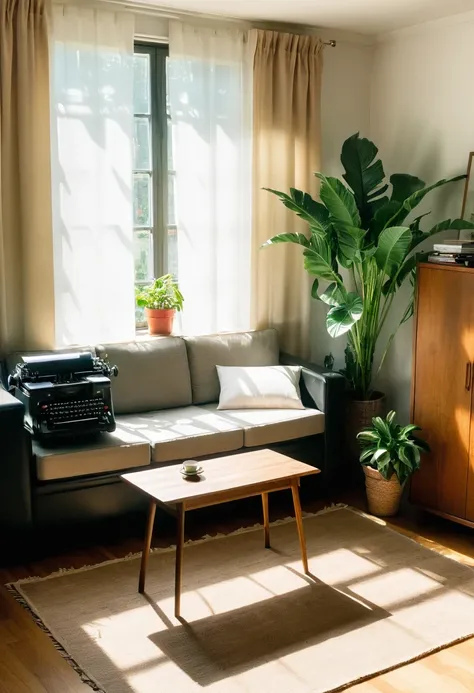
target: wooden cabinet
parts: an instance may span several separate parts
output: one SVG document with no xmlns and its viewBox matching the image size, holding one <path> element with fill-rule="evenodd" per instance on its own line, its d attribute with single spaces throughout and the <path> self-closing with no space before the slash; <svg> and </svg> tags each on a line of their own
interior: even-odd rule
<svg viewBox="0 0 474 693">
<path fill-rule="evenodd" d="M 429 442 L 432 452 L 424 457 L 420 471 L 413 476 L 410 497 L 413 502 L 433 511 L 464 523 L 474 525 L 474 405 L 473 393 L 474 375 L 474 270 L 456 266 L 442 266 L 422 263 L 418 269 L 417 297 L 415 319 L 414 354 L 412 389 L 412 420 L 423 428 L 422 436 Z"/>
</svg>

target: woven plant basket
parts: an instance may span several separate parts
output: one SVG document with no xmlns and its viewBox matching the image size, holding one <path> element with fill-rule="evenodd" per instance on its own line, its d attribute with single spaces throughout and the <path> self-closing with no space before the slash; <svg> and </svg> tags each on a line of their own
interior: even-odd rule
<svg viewBox="0 0 474 693">
<path fill-rule="evenodd" d="M 400 484 L 395 474 L 388 480 L 384 479 L 380 472 L 370 467 L 364 466 L 365 480 L 366 489 L 369 512 L 377 516 L 386 517 L 396 515 L 399 509 L 403 488 Z"/>
<path fill-rule="evenodd" d="M 376 416 L 384 416 L 386 412 L 386 399 L 383 393 L 375 391 L 371 400 L 356 400 L 350 397 L 347 402 L 346 417 L 346 431 L 347 447 L 350 457 L 355 460 L 358 460 L 361 451 L 360 444 L 357 438 L 358 433 L 371 425 L 372 418 Z"/>
</svg>

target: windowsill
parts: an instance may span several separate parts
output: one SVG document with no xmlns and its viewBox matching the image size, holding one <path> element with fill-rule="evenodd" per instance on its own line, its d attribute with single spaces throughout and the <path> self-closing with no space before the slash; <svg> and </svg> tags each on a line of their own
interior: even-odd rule
<svg viewBox="0 0 474 693">
<path fill-rule="evenodd" d="M 142 340 L 146 338 L 157 338 L 182 336 L 182 333 L 177 330 L 173 330 L 173 332 L 169 335 L 153 335 L 149 333 L 147 327 L 136 327 L 135 334 L 137 339 Z"/>
</svg>

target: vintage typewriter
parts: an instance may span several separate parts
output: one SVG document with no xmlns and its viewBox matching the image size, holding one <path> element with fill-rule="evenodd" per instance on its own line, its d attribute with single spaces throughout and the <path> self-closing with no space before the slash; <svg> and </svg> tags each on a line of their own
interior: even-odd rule
<svg viewBox="0 0 474 693">
<path fill-rule="evenodd" d="M 39 356 L 24 356 L 8 379 L 9 390 L 25 404 L 25 426 L 37 439 L 50 441 L 55 439 L 115 430 L 115 423 L 111 391 L 110 377 L 118 374 L 117 368 L 94 356 L 89 352 Z"/>
</svg>

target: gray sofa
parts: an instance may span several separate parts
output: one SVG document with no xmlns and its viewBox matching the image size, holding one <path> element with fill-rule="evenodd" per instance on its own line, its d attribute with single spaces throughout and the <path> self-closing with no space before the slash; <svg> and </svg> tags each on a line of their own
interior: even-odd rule
<svg viewBox="0 0 474 693">
<path fill-rule="evenodd" d="M 327 483 L 335 479 L 342 461 L 340 426 L 344 392 L 344 379 L 336 373 L 327 373 L 311 364 L 303 364 L 300 386 L 305 410 L 258 410 L 218 411 L 219 386 L 216 365 L 274 365 L 280 363 L 300 363 L 297 359 L 280 354 L 276 330 L 261 331 L 190 337 L 143 337 L 129 343 L 97 345 L 94 349 L 99 356 L 118 366 L 119 376 L 111 382 L 117 427 L 115 432 L 102 434 L 93 439 L 46 447 L 31 440 L 22 425 L 22 404 L 4 392 L 0 400 L 0 439 L 7 439 L 6 452 L 0 462 L 0 482 L 11 500 L 0 512 L 0 521 L 12 527 L 24 529 L 63 522 L 110 517 L 138 508 L 143 500 L 118 478 L 124 471 L 178 463 L 187 458 L 206 458 L 230 454 L 249 448 L 274 447 L 319 466 Z M 6 360 L 5 373 L 18 361 L 18 355 L 13 355 Z"/>
</svg>

